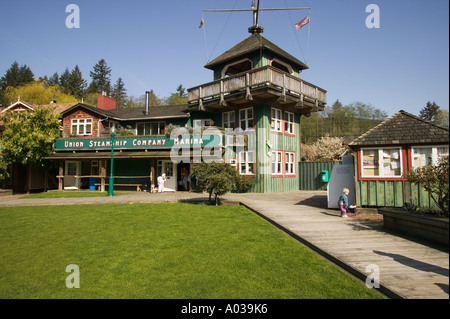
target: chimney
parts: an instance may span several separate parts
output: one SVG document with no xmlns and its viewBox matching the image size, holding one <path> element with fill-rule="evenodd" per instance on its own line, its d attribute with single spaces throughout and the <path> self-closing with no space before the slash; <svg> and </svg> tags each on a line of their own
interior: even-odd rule
<svg viewBox="0 0 450 319">
<path fill-rule="evenodd" d="M 148 115 L 149 109 L 149 97 L 150 93 L 151 92 L 147 91 L 145 93 L 145 109 L 144 114 L 147 115 Z"/>
<path fill-rule="evenodd" d="M 99 97 L 98 95 L 98 100 L 97 107 L 100 109 L 105 110 L 116 109 L 116 102 L 115 100 L 104 95 L 100 95 Z"/>
</svg>

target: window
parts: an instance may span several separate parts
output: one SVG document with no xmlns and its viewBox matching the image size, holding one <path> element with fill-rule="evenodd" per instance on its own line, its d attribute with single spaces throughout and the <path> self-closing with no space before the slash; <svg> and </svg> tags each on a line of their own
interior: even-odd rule
<svg viewBox="0 0 450 319">
<path fill-rule="evenodd" d="M 137 126 L 137 135 L 161 135 L 165 134 L 165 122 L 147 122 L 145 123 L 138 123 Z"/>
<path fill-rule="evenodd" d="M 212 119 L 196 119 L 194 120 L 193 121 L 193 126 L 194 128 L 199 127 L 213 126 L 214 122 L 213 123 Z"/>
<path fill-rule="evenodd" d="M 99 162 L 97 161 L 91 161 L 91 175 L 99 175 Z"/>
<path fill-rule="evenodd" d="M 254 124 L 253 113 L 253 109 L 251 108 L 246 108 L 248 109 L 243 109 L 239 111 L 240 117 L 240 128 L 245 131 L 246 130 L 253 129 Z"/>
<path fill-rule="evenodd" d="M 274 131 L 278 132 L 282 132 L 282 114 L 281 110 L 273 108 L 271 108 L 271 130 Z"/>
<path fill-rule="evenodd" d="M 227 112 L 223 113 L 222 118 L 222 126 L 225 128 L 229 128 L 234 129 L 235 127 L 235 112 L 233 111 L 229 112 Z"/>
<path fill-rule="evenodd" d="M 282 175 L 282 152 L 280 151 L 272 151 L 272 175 Z"/>
<path fill-rule="evenodd" d="M 449 146 L 421 146 L 419 147 L 412 147 L 412 165 L 414 169 L 424 166 L 428 164 L 436 165 L 438 162 L 440 156 L 449 154 Z"/>
<path fill-rule="evenodd" d="M 402 173 L 401 148 L 396 147 L 394 148 L 386 148 L 362 149 L 362 177 L 401 177 Z"/>
<path fill-rule="evenodd" d="M 285 112 L 285 133 L 291 134 L 295 134 L 295 122 L 294 113 L 289 112 Z"/>
<path fill-rule="evenodd" d="M 285 174 L 288 175 L 295 175 L 295 153 L 293 152 L 286 152 L 285 155 Z"/>
<path fill-rule="evenodd" d="M 80 135 L 92 135 L 92 119 L 72 119 L 71 122 L 71 134 Z"/>
<path fill-rule="evenodd" d="M 255 163 L 254 156 L 254 152 L 252 151 L 244 151 L 239 153 L 239 171 L 241 175 L 251 175 L 255 174 L 254 171 L 254 161 Z"/>
</svg>

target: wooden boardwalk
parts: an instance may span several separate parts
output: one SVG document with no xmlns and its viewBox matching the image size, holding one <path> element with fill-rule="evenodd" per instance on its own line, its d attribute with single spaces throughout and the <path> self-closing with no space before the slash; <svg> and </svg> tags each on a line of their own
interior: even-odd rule
<svg viewBox="0 0 450 319">
<path fill-rule="evenodd" d="M 410 240 L 398 234 L 388 233 L 383 229 L 381 220 L 368 220 L 352 217 L 345 219 L 339 217 L 339 211 L 326 208 L 326 192 L 316 191 L 300 191 L 294 192 L 259 194 L 227 194 L 226 198 L 238 201 L 279 227 L 312 249 L 364 281 L 373 271 L 372 265 L 377 265 L 379 272 L 380 292 L 391 298 L 420 299 L 449 299 L 449 258 L 448 247 L 437 246 L 427 243 Z"/>
</svg>

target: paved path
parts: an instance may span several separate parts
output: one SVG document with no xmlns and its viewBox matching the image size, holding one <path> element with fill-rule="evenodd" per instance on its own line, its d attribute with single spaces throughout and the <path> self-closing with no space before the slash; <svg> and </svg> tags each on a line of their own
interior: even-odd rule
<svg viewBox="0 0 450 319">
<path fill-rule="evenodd" d="M 375 265 L 379 268 L 380 284 L 380 291 L 393 298 L 423 299 L 449 299 L 449 259 L 448 248 L 410 240 L 398 235 L 384 231 L 380 218 L 369 218 L 362 215 L 345 219 L 340 218 L 337 210 L 326 209 L 326 192 L 318 191 L 295 191 L 281 193 L 259 194 L 226 194 L 223 199 L 240 202 L 312 249 L 364 281 L 373 270 L 366 272 L 366 266 Z M 35 205 L 53 205 L 115 203 L 173 202 L 207 197 L 202 194 L 180 192 L 159 194 L 135 193 L 112 197 L 46 199 L 19 199 L 15 196 L 0 196 L 0 213 L 2 206 Z"/>
</svg>

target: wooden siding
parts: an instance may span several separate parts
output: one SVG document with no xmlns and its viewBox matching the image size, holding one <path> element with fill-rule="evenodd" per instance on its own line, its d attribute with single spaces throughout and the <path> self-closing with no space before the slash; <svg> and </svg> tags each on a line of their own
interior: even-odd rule
<svg viewBox="0 0 450 319">
<path fill-rule="evenodd" d="M 326 162 L 300 162 L 298 170 L 299 180 L 299 190 L 327 190 L 328 183 L 322 182 L 321 177 L 321 170 L 328 170 L 330 177 L 334 165 L 342 165 L 342 161 L 328 161 Z"/>
<path fill-rule="evenodd" d="M 355 189 L 356 193 L 356 201 L 358 206 L 367 207 L 402 207 L 405 202 L 408 202 L 422 208 L 437 208 L 437 206 L 430 194 L 421 187 L 415 184 L 412 184 L 406 181 L 357 181 Z"/>
</svg>

